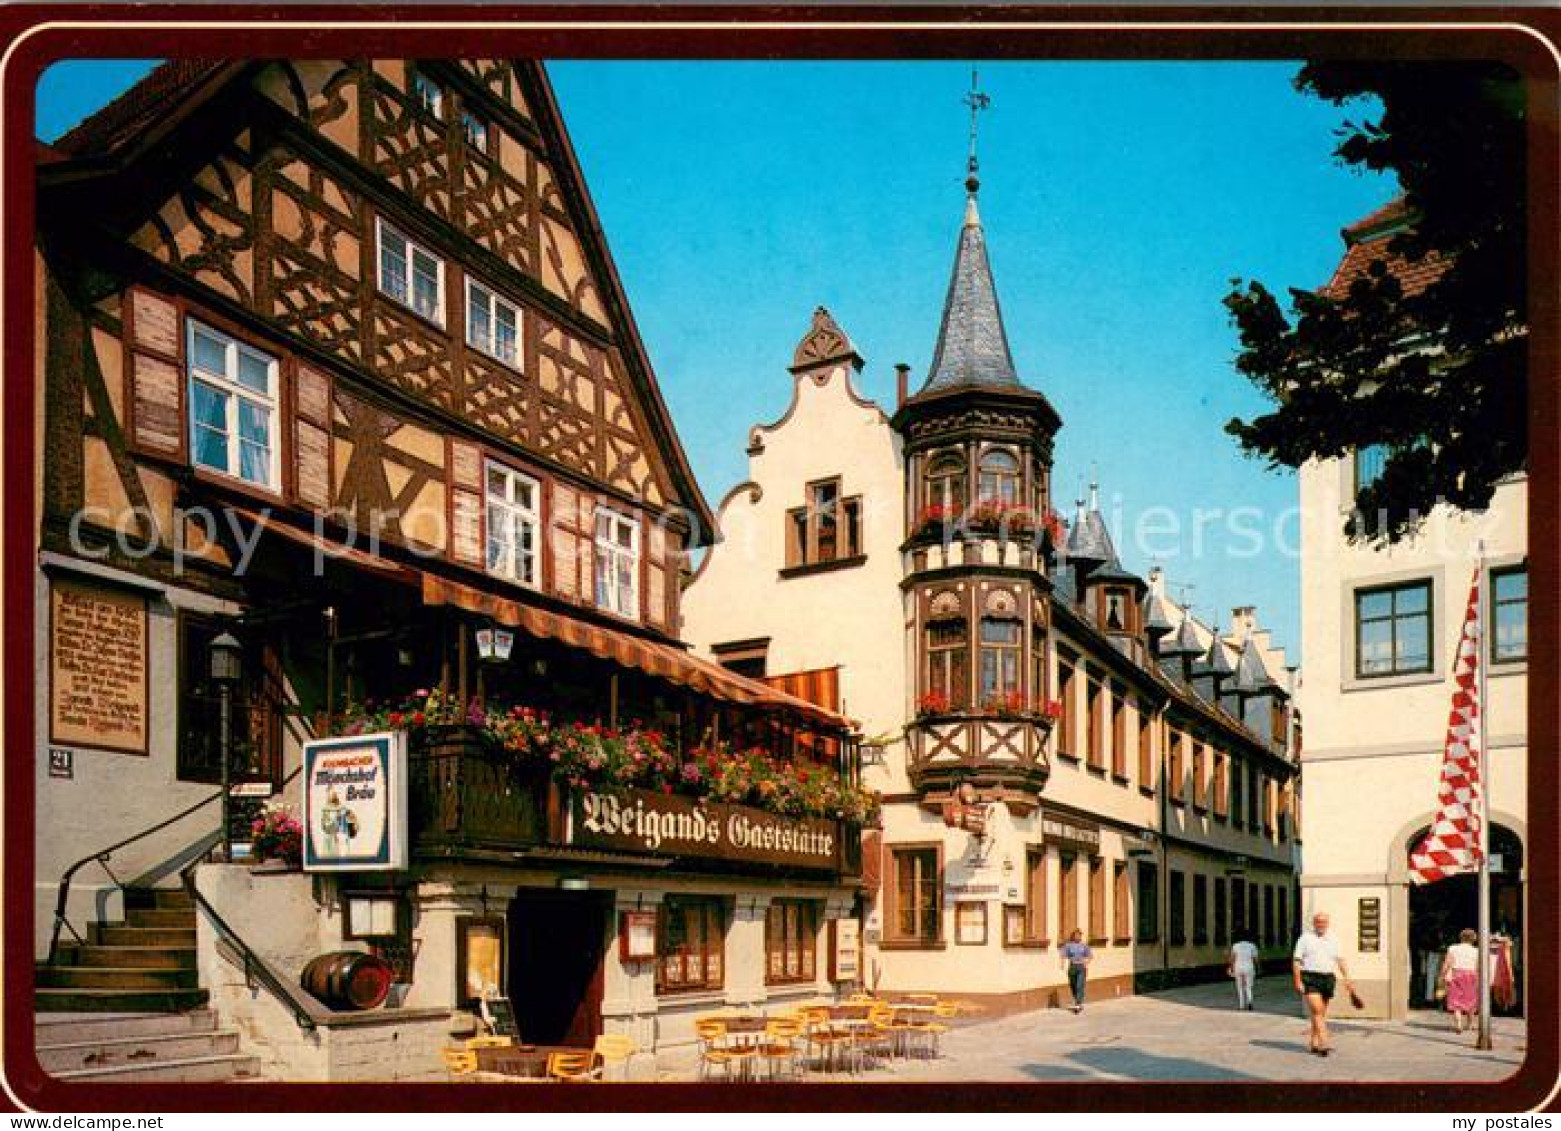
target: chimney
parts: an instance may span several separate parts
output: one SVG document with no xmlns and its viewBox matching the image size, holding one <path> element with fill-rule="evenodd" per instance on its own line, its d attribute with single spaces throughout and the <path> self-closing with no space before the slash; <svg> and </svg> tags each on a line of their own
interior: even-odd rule
<svg viewBox="0 0 1561 1131">
<path fill-rule="evenodd" d="M 1255 629 L 1257 621 L 1255 606 L 1239 606 L 1232 609 L 1231 633 L 1238 646 L 1243 645 Z"/>
<path fill-rule="evenodd" d="M 896 408 L 903 406 L 907 398 L 910 365 L 906 363 L 899 363 L 895 365 L 897 384 L 897 393 Z"/>
</svg>

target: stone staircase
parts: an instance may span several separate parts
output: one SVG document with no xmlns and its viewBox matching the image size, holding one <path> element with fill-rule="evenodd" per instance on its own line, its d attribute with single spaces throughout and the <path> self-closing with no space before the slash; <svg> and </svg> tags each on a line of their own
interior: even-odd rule
<svg viewBox="0 0 1561 1131">
<path fill-rule="evenodd" d="M 57 1080 L 111 1083 L 154 1081 L 212 1082 L 258 1079 L 259 1061 L 240 1052 L 238 1032 L 218 1029 L 214 1013 L 202 1009 L 183 1013 L 92 1014 L 56 1015 L 35 1022 L 35 1046 L 41 1067 Z"/>
<path fill-rule="evenodd" d="M 197 986 L 195 910 L 187 893 L 180 889 L 125 889 L 125 922 L 89 924 L 87 942 L 61 944 L 58 964 L 36 967 L 36 1010 L 40 1013 L 177 1013 L 205 1006 L 208 993 Z"/>
</svg>

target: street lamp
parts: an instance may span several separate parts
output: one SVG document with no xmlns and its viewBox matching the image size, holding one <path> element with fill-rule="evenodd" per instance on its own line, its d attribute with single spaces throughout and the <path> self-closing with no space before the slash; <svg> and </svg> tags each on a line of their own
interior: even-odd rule
<svg viewBox="0 0 1561 1131">
<path fill-rule="evenodd" d="M 221 764 L 221 813 L 223 860 L 230 864 L 232 860 L 231 796 L 232 754 L 231 709 L 232 690 L 242 676 L 242 645 L 232 634 L 223 631 L 210 645 L 210 679 L 217 685 L 220 705 L 219 732 Z"/>
</svg>

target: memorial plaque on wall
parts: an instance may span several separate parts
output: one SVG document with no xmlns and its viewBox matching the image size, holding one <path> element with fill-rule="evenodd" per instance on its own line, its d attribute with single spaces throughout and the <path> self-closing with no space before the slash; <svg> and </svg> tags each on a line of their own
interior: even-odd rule
<svg viewBox="0 0 1561 1131">
<path fill-rule="evenodd" d="M 56 745 L 95 748 L 143 755 L 148 752 L 148 610 L 146 597 L 62 579 L 51 584 L 50 613 L 50 741 Z"/>
<path fill-rule="evenodd" d="M 1363 953 L 1374 953 L 1380 951 L 1381 923 L 1381 900 L 1377 897 L 1361 897 L 1358 902 L 1358 930 L 1357 951 Z"/>
</svg>

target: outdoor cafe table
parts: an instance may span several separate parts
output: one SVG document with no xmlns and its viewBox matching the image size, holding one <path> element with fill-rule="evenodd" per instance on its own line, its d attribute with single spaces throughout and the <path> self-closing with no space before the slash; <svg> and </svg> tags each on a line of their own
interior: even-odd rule
<svg viewBox="0 0 1561 1131">
<path fill-rule="evenodd" d="M 547 1064 L 550 1055 L 556 1052 L 581 1053 L 592 1053 L 590 1048 L 556 1045 L 531 1046 L 527 1045 L 506 1046 L 475 1049 L 478 1070 L 498 1073 L 523 1079 L 545 1079 L 547 1075 Z"/>
</svg>

